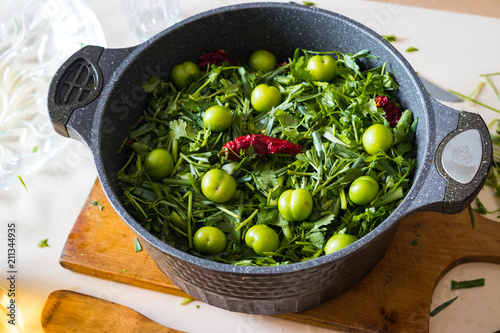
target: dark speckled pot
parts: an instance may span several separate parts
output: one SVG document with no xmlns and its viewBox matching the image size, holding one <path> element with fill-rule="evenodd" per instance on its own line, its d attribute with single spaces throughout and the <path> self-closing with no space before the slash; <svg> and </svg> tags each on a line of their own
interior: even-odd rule
<svg viewBox="0 0 500 333">
<path fill-rule="evenodd" d="M 138 46 L 125 49 L 105 49 L 93 46 L 85 47 L 70 58 L 54 76 L 49 94 L 49 112 L 55 128 L 60 134 L 83 141 L 93 153 L 101 182 L 108 197 L 117 212 L 137 235 L 159 268 L 176 284 L 191 296 L 215 306 L 234 311 L 257 314 L 275 314 L 300 311 L 316 306 L 341 294 L 361 280 L 377 264 L 394 236 L 399 220 L 416 211 L 427 210 L 456 214 L 468 205 L 481 187 L 489 170 L 492 153 L 491 143 L 486 126 L 478 115 L 454 110 L 439 104 L 425 91 L 418 77 L 403 56 L 381 37 L 361 24 L 340 15 L 313 7 L 282 3 L 253 3 L 220 8 L 194 16 L 177 24 Z M 145 97 L 141 87 L 143 82 L 152 75 L 166 76 L 174 65 L 220 47 L 233 55 L 246 60 L 254 49 L 269 49 L 280 60 L 286 60 L 298 48 L 326 51 L 336 50 L 351 53 L 367 48 L 381 60 L 365 59 L 363 65 L 372 67 L 387 62 L 387 69 L 395 75 L 400 86 L 397 96 L 403 107 L 411 109 L 419 120 L 416 139 L 417 143 L 418 167 L 411 190 L 396 211 L 371 233 L 343 250 L 310 261 L 277 267 L 243 267 L 211 262 L 189 255 L 167 245 L 151 235 L 136 222 L 120 203 L 121 194 L 115 175 L 125 162 L 127 157 L 118 153 L 120 145 L 143 108 Z"/>
</svg>

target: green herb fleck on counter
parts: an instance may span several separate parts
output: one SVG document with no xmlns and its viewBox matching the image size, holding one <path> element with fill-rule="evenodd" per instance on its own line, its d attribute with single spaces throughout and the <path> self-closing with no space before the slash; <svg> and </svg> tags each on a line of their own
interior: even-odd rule
<svg viewBox="0 0 500 333">
<path fill-rule="evenodd" d="M 140 242 L 135 236 L 134 239 L 135 252 L 139 252 L 142 251 L 142 247 Z"/>
<path fill-rule="evenodd" d="M 388 41 L 388 42 L 392 42 L 396 41 L 396 36 L 394 35 L 383 35 L 382 37 Z"/>
<path fill-rule="evenodd" d="M 43 239 L 45 240 L 41 240 L 38 244 L 37 246 L 40 248 L 49 247 L 48 240 L 49 239 Z"/>
<path fill-rule="evenodd" d="M 406 52 L 413 52 L 418 51 L 418 48 L 412 47 L 410 47 L 406 49 Z"/>
<path fill-rule="evenodd" d="M 457 295 L 455 298 L 451 299 L 450 300 L 445 302 L 436 308 L 432 311 L 430 312 L 430 316 L 433 317 L 446 308 L 454 302 L 458 297 Z"/>
<path fill-rule="evenodd" d="M 36 146 L 32 149 L 32 152 L 35 153 L 38 151 L 39 147 L 38 145 Z"/>
<path fill-rule="evenodd" d="M 95 206 L 99 207 L 100 211 L 103 211 L 103 207 L 104 208 L 102 204 L 102 203 L 97 200 L 93 200 L 95 201 L 92 201 L 92 205 Z"/>
<path fill-rule="evenodd" d="M 26 185 L 21 176 L 19 175 L 18 174 L 18 179 L 19 179 L 21 183 L 24 187 L 26 190 L 27 191 L 28 190 Z"/>
<path fill-rule="evenodd" d="M 485 285 L 485 281 L 484 277 L 479 279 L 463 281 L 458 281 L 452 280 L 451 283 L 451 290 L 466 289 L 484 286 Z"/>
<path fill-rule="evenodd" d="M 185 298 L 178 304 L 183 305 L 185 305 L 190 303 L 194 301 L 194 299 L 190 298 Z"/>
</svg>

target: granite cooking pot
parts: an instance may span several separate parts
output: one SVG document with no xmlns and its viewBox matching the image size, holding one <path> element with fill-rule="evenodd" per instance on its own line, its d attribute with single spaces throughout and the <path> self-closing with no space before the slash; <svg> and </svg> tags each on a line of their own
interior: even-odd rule
<svg viewBox="0 0 500 333">
<path fill-rule="evenodd" d="M 174 283 L 191 296 L 215 306 L 233 311 L 256 314 L 277 314 L 304 310 L 336 297 L 350 288 L 369 273 L 383 255 L 394 236 L 398 224 L 405 216 L 423 210 L 456 214 L 468 206 L 482 186 L 491 164 L 492 146 L 487 128 L 479 115 L 452 109 L 437 102 L 425 91 L 419 78 L 401 54 L 380 36 L 363 25 L 341 15 L 313 7 L 286 3 L 252 3 L 223 7 L 193 16 L 167 29 L 140 45 L 122 49 L 106 49 L 95 46 L 84 47 L 68 59 L 53 77 L 48 98 L 49 114 L 55 129 L 62 135 L 82 141 L 92 152 L 101 183 L 109 200 L 118 214 L 135 233 L 160 270 Z M 246 60 L 255 49 L 269 49 L 280 60 L 286 60 L 297 48 L 324 51 L 338 50 L 349 54 L 367 48 L 380 59 L 363 59 L 361 66 L 373 67 L 386 62 L 388 70 L 394 74 L 400 86 L 396 96 L 404 108 L 411 109 L 419 120 L 416 138 L 418 164 L 412 187 L 400 205 L 388 218 L 369 234 L 353 244 L 337 252 L 308 261 L 275 267 L 250 267 L 211 262 L 182 252 L 165 244 L 145 230 L 126 210 L 120 202 L 121 193 L 116 175 L 128 157 L 119 153 L 119 148 L 131 127 L 140 115 L 145 103 L 142 83 L 152 75 L 166 77 L 174 65 L 221 47 L 230 54 Z"/>
</svg>

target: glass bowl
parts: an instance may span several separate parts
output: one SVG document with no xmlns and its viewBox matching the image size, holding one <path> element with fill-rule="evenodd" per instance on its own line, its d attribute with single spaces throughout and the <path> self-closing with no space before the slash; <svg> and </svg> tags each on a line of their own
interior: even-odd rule
<svg viewBox="0 0 500 333">
<path fill-rule="evenodd" d="M 10 188 L 20 177 L 24 179 L 36 173 L 65 147 L 70 140 L 58 135 L 53 128 L 48 116 L 47 103 L 47 94 L 50 82 L 55 72 L 67 58 L 83 46 L 91 44 L 105 46 L 104 34 L 96 16 L 82 0 L 8 0 L 2 3 L 2 10 L 0 14 L 0 192 Z"/>
</svg>

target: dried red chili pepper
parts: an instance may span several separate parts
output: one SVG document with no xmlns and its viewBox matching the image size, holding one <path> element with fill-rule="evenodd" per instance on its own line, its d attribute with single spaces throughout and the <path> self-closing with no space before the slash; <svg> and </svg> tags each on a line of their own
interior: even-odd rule
<svg viewBox="0 0 500 333">
<path fill-rule="evenodd" d="M 375 100 L 376 106 L 383 109 L 385 112 L 385 118 L 389 123 L 392 127 L 396 126 L 399 121 L 401 117 L 402 113 L 401 109 L 397 106 L 385 96 L 378 96 Z"/>
<path fill-rule="evenodd" d="M 229 56 L 227 52 L 221 49 L 220 49 L 215 52 L 211 53 L 207 53 L 201 56 L 200 56 L 198 64 L 199 69 L 200 68 L 205 68 L 210 64 L 215 64 L 213 65 L 219 66 L 226 62 L 233 66 L 237 65 L 237 61 L 233 58 Z"/>
<path fill-rule="evenodd" d="M 226 158 L 230 160 L 241 160 L 243 157 L 248 156 L 249 151 L 252 153 L 251 149 L 253 148 L 253 152 L 259 156 L 282 153 L 297 154 L 301 152 L 301 145 L 295 144 L 282 139 L 275 138 L 260 134 L 251 134 L 239 137 L 225 144 L 218 155 Z"/>
</svg>

